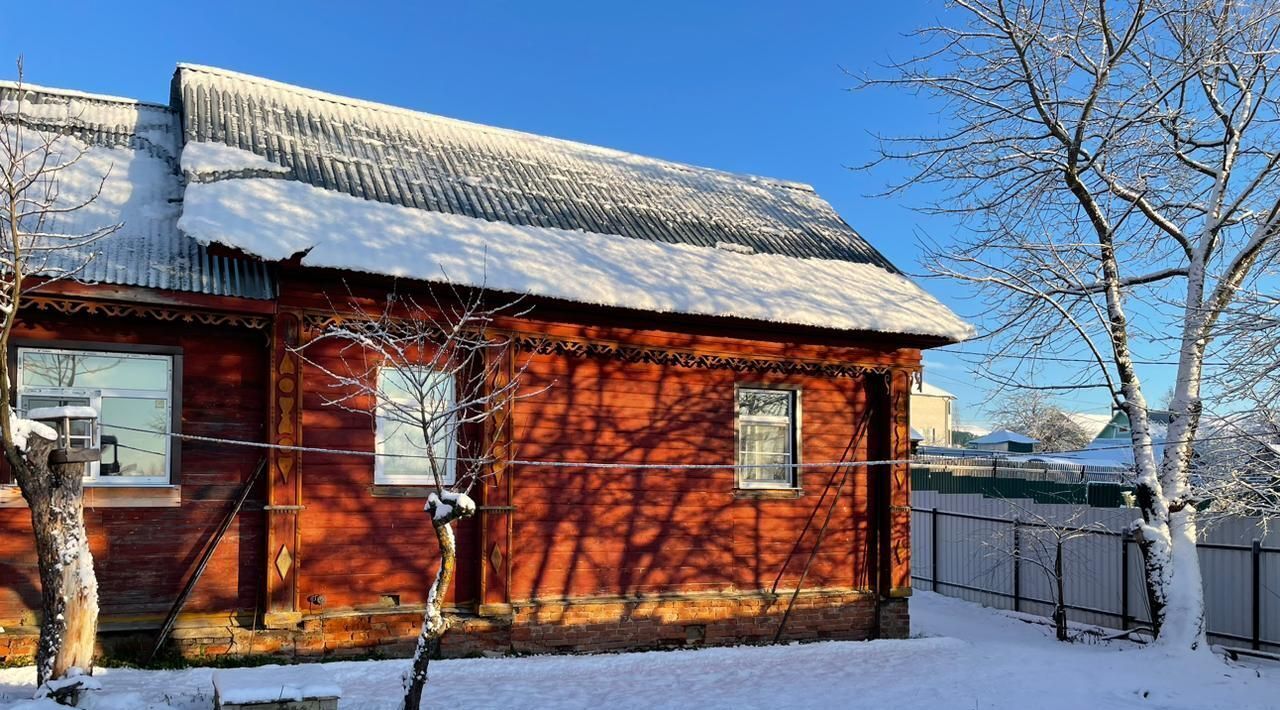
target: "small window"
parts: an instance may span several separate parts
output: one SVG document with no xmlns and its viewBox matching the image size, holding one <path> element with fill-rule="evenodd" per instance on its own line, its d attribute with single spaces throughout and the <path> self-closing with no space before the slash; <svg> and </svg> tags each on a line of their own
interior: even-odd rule
<svg viewBox="0 0 1280 710">
<path fill-rule="evenodd" d="M 18 349 L 17 393 L 19 413 L 23 415 L 33 408 L 63 406 L 90 406 L 99 414 L 97 426 L 81 422 L 72 433 L 72 446 L 101 448 L 101 461 L 86 464 L 85 483 L 91 485 L 148 485 L 169 483 L 172 456 L 170 432 L 173 421 L 173 356 L 163 355 L 27 348 Z"/>
<path fill-rule="evenodd" d="M 375 483 L 395 485 L 432 485 L 434 481 L 421 419 L 427 419 L 431 429 L 431 452 L 442 465 L 444 483 L 454 482 L 456 455 L 456 417 L 451 411 L 455 401 L 454 381 L 448 374 L 417 369 L 383 367 L 378 370 L 378 387 L 388 400 L 379 405 L 376 417 Z"/>
<path fill-rule="evenodd" d="M 737 442 L 738 486 L 742 488 L 797 488 L 796 468 L 797 458 L 796 419 L 798 392 L 793 390 L 739 388 L 737 392 Z"/>
</svg>

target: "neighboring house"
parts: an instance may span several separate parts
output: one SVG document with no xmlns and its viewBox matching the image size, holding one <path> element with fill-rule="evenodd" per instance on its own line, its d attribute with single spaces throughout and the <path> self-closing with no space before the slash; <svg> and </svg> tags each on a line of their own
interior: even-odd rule
<svg viewBox="0 0 1280 710">
<path fill-rule="evenodd" d="M 89 152 L 65 185 L 73 193 L 111 166 L 102 201 L 73 218 L 84 224 L 125 223 L 81 278 L 35 292 L 13 334 L 19 409 L 56 401 L 98 407 L 108 460 L 87 470 L 87 522 L 99 579 L 102 632 L 154 630 L 178 596 L 232 500 L 264 456 L 267 474 L 211 559 L 179 620 L 178 649 L 195 654 L 401 653 L 412 648 L 438 553 L 424 504 L 429 473 L 386 466 L 375 414 L 325 406 L 332 383 L 295 350 L 340 319 L 357 317 L 351 298 L 377 311 L 392 290 L 448 308 L 450 287 L 523 295 L 522 313 L 498 324 L 518 345 L 507 368 L 527 363 L 526 388 L 542 393 L 513 404 L 505 425 L 484 433 L 525 464 L 496 461 L 477 497 L 481 512 L 458 526 L 458 574 L 445 604 L 458 621 L 444 652 L 597 650 L 770 640 L 794 588 L 808 571 L 785 638 L 907 636 L 909 590 L 909 474 L 905 463 L 847 469 L 815 463 L 906 459 L 909 448 L 908 405 L 922 350 L 968 338 L 972 329 L 896 269 L 808 186 L 684 165 L 331 95 L 217 69 L 181 65 L 167 107 L 41 88 L 27 91 L 31 130 L 65 133 Z M 0 487 L 0 661 L 30 654 L 40 600 L 29 517 L 14 486 Z M 844 482 L 822 549 L 804 521 Z M 741 425 L 762 393 L 778 405 L 763 424 Z M 733 466 L 763 458 L 779 463 L 764 476 Z M 0 88 L 0 108 L 18 105 L 12 85 Z M 565 466 L 579 461 L 620 464 L 605 470 Z M 628 464 L 670 464 L 671 469 L 625 468 Z"/>
<path fill-rule="evenodd" d="M 1130 440 L 1131 429 L 1127 413 L 1121 409 L 1115 408 L 1109 419 L 1097 434 L 1095 440 L 1122 440 L 1126 441 Z M 1165 410 L 1153 410 L 1148 410 L 1148 418 L 1150 425 L 1152 438 L 1164 440 L 1172 413 Z"/>
<path fill-rule="evenodd" d="M 912 389 L 910 401 L 910 426 L 922 435 L 921 444 L 928 446 L 952 446 L 953 402 L 956 396 L 928 382 L 923 382 L 916 388 Z"/>
<path fill-rule="evenodd" d="M 1088 435 L 1091 439 L 1096 438 L 1103 432 L 1111 427 L 1114 421 L 1114 415 L 1085 413 L 1081 412 L 1065 412 L 1068 417 Z"/>
<path fill-rule="evenodd" d="M 998 429 L 986 435 L 974 439 L 967 443 L 967 448 L 988 451 L 995 451 L 1015 453 L 1032 453 L 1039 442 L 1037 439 L 1005 429 Z"/>
</svg>

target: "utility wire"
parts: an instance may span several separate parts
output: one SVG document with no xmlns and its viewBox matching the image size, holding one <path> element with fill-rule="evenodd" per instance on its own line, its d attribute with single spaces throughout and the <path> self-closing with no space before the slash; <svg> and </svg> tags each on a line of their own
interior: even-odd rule
<svg viewBox="0 0 1280 710">
<path fill-rule="evenodd" d="M 679 464 L 549 461 L 514 459 L 505 462 L 511 465 L 557 468 L 624 469 L 699 470 L 802 468 L 841 467 L 856 467 L 910 463 L 914 460 L 909 458 L 870 461 L 804 462 L 788 464 Z M 151 434 L 163 434 L 169 437 L 202 442 L 267 449 L 371 458 L 379 457 L 392 458 L 429 459 L 433 457 L 421 454 L 380 454 L 375 452 L 275 444 L 170 432 L 162 432 L 113 424 L 112 428 Z M 1051 456 L 1060 453 L 1074 453 L 1111 450 L 1132 449 L 1133 445 L 1129 443 L 1053 452 L 1035 452 L 1031 455 Z M 1175 441 L 1205 442 L 1210 441 L 1252 439 L 1240 433 L 1227 436 L 1202 437 Z M 435 457 L 465 463 L 484 463 L 496 461 L 491 458 L 450 457 Z M 1168 441 L 1152 442 L 1152 449 L 1176 442 Z M 990 455 L 1004 452 L 972 450 L 976 454 Z"/>
<path fill-rule="evenodd" d="M 1020 355 L 1009 353 L 987 353 L 968 350 L 960 350 L 948 349 L 944 346 L 935 350 L 934 352 L 981 358 L 999 358 L 1025 360 L 1037 360 L 1059 362 L 1097 364 L 1097 360 L 1092 358 L 1039 355 L 1034 354 Z M 1181 364 L 1177 361 L 1139 360 L 1132 360 L 1137 365 L 1162 365 L 1175 366 Z M 1214 361 L 1206 361 L 1201 364 L 1208 366 L 1230 366 L 1237 363 Z"/>
</svg>

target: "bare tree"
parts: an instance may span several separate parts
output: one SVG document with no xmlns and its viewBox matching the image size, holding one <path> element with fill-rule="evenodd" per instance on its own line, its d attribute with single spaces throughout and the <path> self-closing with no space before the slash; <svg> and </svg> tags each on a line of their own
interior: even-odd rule
<svg viewBox="0 0 1280 710">
<path fill-rule="evenodd" d="M 1247 399 L 1239 410 L 1213 419 L 1212 434 L 1198 445 L 1192 464 L 1193 483 L 1207 505 L 1202 514 L 1210 524 L 1229 518 L 1256 518 L 1265 532 L 1280 515 L 1280 411 L 1275 404 L 1250 403 Z"/>
<path fill-rule="evenodd" d="M 520 391 L 520 381 L 528 363 L 515 364 L 512 338 L 492 331 L 495 318 L 512 313 L 515 302 L 491 307 L 483 288 L 465 293 L 451 288 L 446 301 L 436 297 L 421 305 L 412 298 L 390 294 L 381 312 L 368 312 L 354 296 L 349 311 L 335 310 L 339 322 L 299 349 L 304 360 L 324 372 L 335 393 L 325 398 L 326 405 L 373 416 L 380 440 L 393 443 L 402 454 L 384 459 L 425 472 L 432 488 L 425 507 L 440 547 L 440 566 L 429 589 L 423 623 L 411 670 L 404 678 L 404 709 L 419 709 L 431 661 L 450 623 L 441 610 L 456 569 L 455 521 L 471 517 L 477 509 L 470 495 L 501 455 L 499 438 L 483 434 L 500 426 L 515 401 L 539 393 Z M 314 356 L 318 345 L 338 341 L 341 365 Z"/>
<path fill-rule="evenodd" d="M 1086 431 L 1063 410 L 1054 403 L 1050 395 L 1042 391 L 1023 391 L 1007 395 L 991 406 L 993 428 L 1016 431 L 1038 440 L 1042 449 L 1046 451 L 1063 451 L 1083 448 L 1092 440 L 1092 436 Z"/>
<path fill-rule="evenodd" d="M 1066 592 L 1066 564 L 1072 557 L 1071 542 L 1108 532 L 1104 525 L 1084 521 L 1089 509 L 1082 505 L 1066 516 L 1054 516 L 1040 512 L 1034 506 L 1028 507 L 1006 498 L 1006 503 L 1013 509 L 1014 515 L 1010 525 L 1000 527 L 990 540 L 985 541 L 990 556 L 1017 563 L 1019 569 L 1031 568 L 1041 574 L 1051 590 L 1051 600 L 1054 610 L 1052 616 L 1058 641 L 1072 641 L 1068 626 Z"/>
<path fill-rule="evenodd" d="M 1266 292 L 1254 265 L 1274 255 L 1280 216 L 1280 142 L 1275 79 L 1280 12 L 1274 0 L 1137 0 L 1119 5 L 1081 0 L 956 0 L 950 21 L 918 32 L 925 53 L 895 66 L 890 77 L 865 81 L 862 85 L 906 88 L 942 103 L 945 127 L 936 135 L 886 138 L 880 159 L 902 161 L 915 168 L 892 192 L 923 184 L 942 191 L 931 210 L 960 216 L 968 233 L 955 244 L 931 247 L 930 270 L 973 284 L 988 302 L 991 355 L 990 370 L 1014 382 L 1049 358 L 1091 360 L 1059 388 L 1097 388 L 1108 393 L 1130 418 L 1141 520 L 1136 531 L 1144 556 L 1146 585 L 1159 642 L 1182 649 L 1205 649 L 1201 574 L 1195 548 L 1197 533 L 1196 499 L 1189 472 L 1200 417 L 1204 357 L 1225 313 L 1247 292 Z M 1153 351 L 1175 358 L 1177 371 L 1162 459 L 1156 455 L 1139 361 Z"/>
<path fill-rule="evenodd" d="M 83 463 L 49 463 L 57 434 L 49 427 L 17 417 L 9 354 L 10 340 L 23 300 L 32 289 L 73 276 L 92 258 L 91 245 L 120 228 L 119 223 L 68 233 L 69 216 L 93 203 L 100 195 L 108 175 L 86 177 L 78 164 L 90 149 L 71 135 L 71 123 L 60 125 L 29 113 L 28 94 L 22 85 L 23 65 L 18 59 L 18 79 L 10 95 L 16 99 L 0 106 L 0 436 L 6 461 L 30 510 L 35 538 L 42 597 L 39 643 L 36 652 L 37 681 L 41 686 L 92 672 L 98 613 L 97 584 L 83 519 Z M 59 682 L 55 698 L 74 703 L 79 681 Z M 75 174 L 78 189 L 62 189 L 67 177 Z"/>
</svg>

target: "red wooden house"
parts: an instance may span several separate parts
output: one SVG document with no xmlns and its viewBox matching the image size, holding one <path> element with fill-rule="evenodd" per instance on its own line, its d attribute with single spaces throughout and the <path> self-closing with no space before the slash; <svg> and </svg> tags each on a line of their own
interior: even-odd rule
<svg viewBox="0 0 1280 710">
<path fill-rule="evenodd" d="M 903 463 L 842 467 L 836 463 L 903 460 L 908 453 L 907 396 L 925 349 L 968 337 L 969 327 L 902 275 L 806 185 L 715 171 L 379 105 L 204 67 L 180 66 L 168 107 L 45 89 L 26 90 L 27 121 L 86 146 L 85 175 L 111 166 L 102 201 L 68 219 L 125 223 L 75 281 L 56 282 L 30 299 L 14 337 L 19 406 L 80 402 L 100 409 L 104 461 L 88 468 L 88 521 L 100 584 L 103 635 L 154 630 L 190 579 L 237 493 L 262 461 L 266 473 L 218 546 L 179 618 L 174 640 L 187 653 L 359 653 L 411 646 L 436 560 L 422 471 L 386 455 L 397 444 L 379 438 L 376 415 L 324 406 L 325 378 L 296 352 L 356 302 L 377 305 L 391 292 L 440 295 L 440 285 L 522 296 L 528 312 L 497 324 L 516 341 L 527 387 L 542 393 L 517 402 L 493 435 L 507 452 L 479 493 L 480 513 L 459 528 L 459 571 L 448 605 L 460 620 L 445 645 L 453 653 L 487 647 L 525 651 L 610 649 L 769 640 L 795 597 L 783 638 L 905 636 L 909 591 L 909 480 Z M 30 653 L 39 599 L 29 520 L 14 486 L 0 488 L 0 660 Z M 6 86 L 0 96 L 11 115 L 18 92 Z"/>
</svg>

